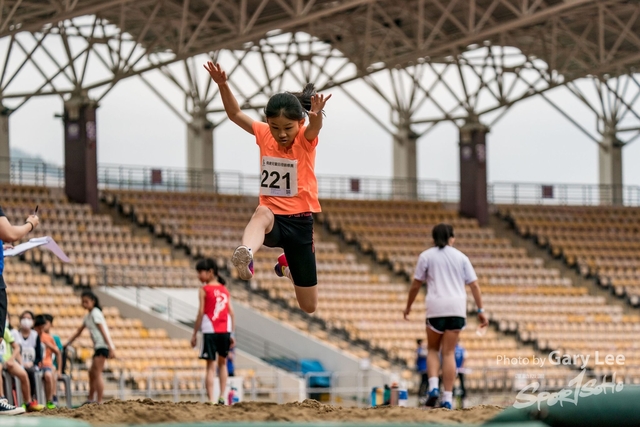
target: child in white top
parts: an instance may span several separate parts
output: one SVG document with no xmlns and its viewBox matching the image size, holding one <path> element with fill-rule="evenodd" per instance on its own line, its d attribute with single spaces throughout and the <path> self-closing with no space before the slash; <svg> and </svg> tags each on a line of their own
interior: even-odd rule
<svg viewBox="0 0 640 427">
<path fill-rule="evenodd" d="M 104 315 L 100 306 L 98 298 L 90 291 L 85 291 L 82 295 L 82 305 L 88 312 L 82 324 L 77 331 L 70 339 L 65 346 L 65 348 L 73 343 L 86 327 L 88 329 L 94 344 L 95 351 L 89 374 L 90 383 L 89 388 L 89 397 L 86 403 L 102 403 L 103 399 L 104 383 L 102 375 L 107 358 L 115 358 L 115 347 L 111 339 Z"/>
</svg>

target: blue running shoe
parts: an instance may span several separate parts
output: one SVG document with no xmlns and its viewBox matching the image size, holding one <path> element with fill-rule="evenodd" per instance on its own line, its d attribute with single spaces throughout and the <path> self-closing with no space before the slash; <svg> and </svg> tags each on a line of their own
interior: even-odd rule
<svg viewBox="0 0 640 427">
<path fill-rule="evenodd" d="M 441 406 L 441 408 L 447 409 L 450 410 L 452 409 L 452 404 L 449 402 L 443 402 Z"/>
<path fill-rule="evenodd" d="M 435 388 L 428 393 L 427 402 L 426 400 L 425 406 L 430 407 L 435 407 L 438 400 L 440 396 L 439 389 Z"/>
</svg>

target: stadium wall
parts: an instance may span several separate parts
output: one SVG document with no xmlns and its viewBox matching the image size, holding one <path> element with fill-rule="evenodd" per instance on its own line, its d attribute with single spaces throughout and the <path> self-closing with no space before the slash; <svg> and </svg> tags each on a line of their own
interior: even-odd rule
<svg viewBox="0 0 640 427">
<path fill-rule="evenodd" d="M 291 399 L 302 400 L 306 398 L 305 380 L 284 370 L 275 367 L 252 355 L 237 348 L 235 362 L 236 369 L 253 369 L 256 376 L 263 378 L 267 377 L 272 378 L 277 377 L 281 388 L 288 390 L 282 393 L 283 397 Z M 176 339 L 191 339 L 192 329 L 183 325 L 167 321 L 156 314 L 136 307 L 110 293 L 105 292 L 99 289 L 93 289 L 103 306 L 110 306 L 117 307 L 123 317 L 140 319 L 147 328 L 165 329 L 169 337 Z M 245 394 L 245 399 L 250 399 L 249 395 Z M 204 364 L 203 366 L 203 377 L 204 375 Z"/>
<path fill-rule="evenodd" d="M 399 381 L 398 376 L 388 371 L 379 368 L 366 366 L 366 362 L 344 352 L 339 348 L 331 345 L 309 334 L 284 323 L 278 320 L 264 315 L 245 304 L 236 300 L 233 305 L 236 316 L 237 331 L 238 339 L 242 340 L 242 331 L 248 331 L 252 337 L 259 337 L 267 343 L 271 343 L 279 349 L 272 352 L 279 354 L 289 353 L 290 357 L 297 359 L 318 359 L 326 370 L 334 373 L 333 387 L 357 388 L 361 387 L 365 389 L 375 386 L 382 386 L 394 381 Z M 165 289 L 160 290 L 147 290 L 146 293 L 150 292 L 159 293 L 180 301 L 185 305 L 192 305 L 194 313 L 197 309 L 194 304 L 197 300 L 197 289 Z M 263 352 L 267 350 L 264 342 L 252 347 L 251 354 L 260 358 L 266 356 Z M 142 293 L 142 300 L 151 299 Z M 242 347 L 243 343 L 239 341 L 238 347 Z M 178 317 L 177 309 L 174 311 Z"/>
<path fill-rule="evenodd" d="M 242 325 L 246 328 L 250 327 L 252 333 L 263 337 L 270 337 L 275 343 L 288 349 L 300 358 L 318 359 L 326 370 L 338 373 L 339 387 L 358 387 L 357 373 L 362 373 L 365 383 L 361 386 L 381 386 L 390 382 L 393 375 L 388 371 L 371 366 L 366 369 L 363 361 L 344 352 L 312 336 L 279 321 L 262 315 L 243 303 L 235 302 L 234 308 L 238 325 Z"/>
</svg>

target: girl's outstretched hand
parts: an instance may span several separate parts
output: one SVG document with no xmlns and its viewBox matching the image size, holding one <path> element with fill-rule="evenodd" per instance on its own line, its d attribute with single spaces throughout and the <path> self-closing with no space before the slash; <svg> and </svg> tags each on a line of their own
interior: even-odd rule
<svg viewBox="0 0 640 427">
<path fill-rule="evenodd" d="M 209 73 L 214 82 L 219 85 L 227 82 L 227 77 L 226 72 L 222 70 L 222 67 L 218 64 L 214 64 L 209 60 L 204 66 L 204 67 Z"/>
<path fill-rule="evenodd" d="M 316 116 L 323 111 L 324 108 L 327 101 L 332 97 L 330 93 L 326 98 L 324 94 L 316 94 L 311 97 L 311 108 L 308 113 L 309 115 Z"/>
</svg>

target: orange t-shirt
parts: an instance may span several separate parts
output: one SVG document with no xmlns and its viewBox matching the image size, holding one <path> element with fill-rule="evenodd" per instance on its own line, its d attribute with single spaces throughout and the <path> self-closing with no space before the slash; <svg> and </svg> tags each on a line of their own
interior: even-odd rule
<svg viewBox="0 0 640 427">
<path fill-rule="evenodd" d="M 53 368 L 53 362 L 52 357 L 53 353 L 51 349 L 43 344 L 46 343 L 54 347 L 56 346 L 55 342 L 52 336 L 44 332 L 39 336 L 42 343 L 43 349 L 43 355 L 44 355 L 42 363 L 43 367 Z"/>
<path fill-rule="evenodd" d="M 261 169 L 260 184 L 260 205 L 270 208 L 274 214 L 283 215 L 289 215 L 308 212 L 322 212 L 318 198 L 318 186 L 315 174 L 315 149 L 318 143 L 318 137 L 311 141 L 307 141 L 304 135 L 307 126 L 301 126 L 292 146 L 288 149 L 282 148 L 272 136 L 269 125 L 263 122 L 254 121 L 252 128 L 256 138 L 256 142 L 260 149 L 260 165 Z"/>
</svg>

